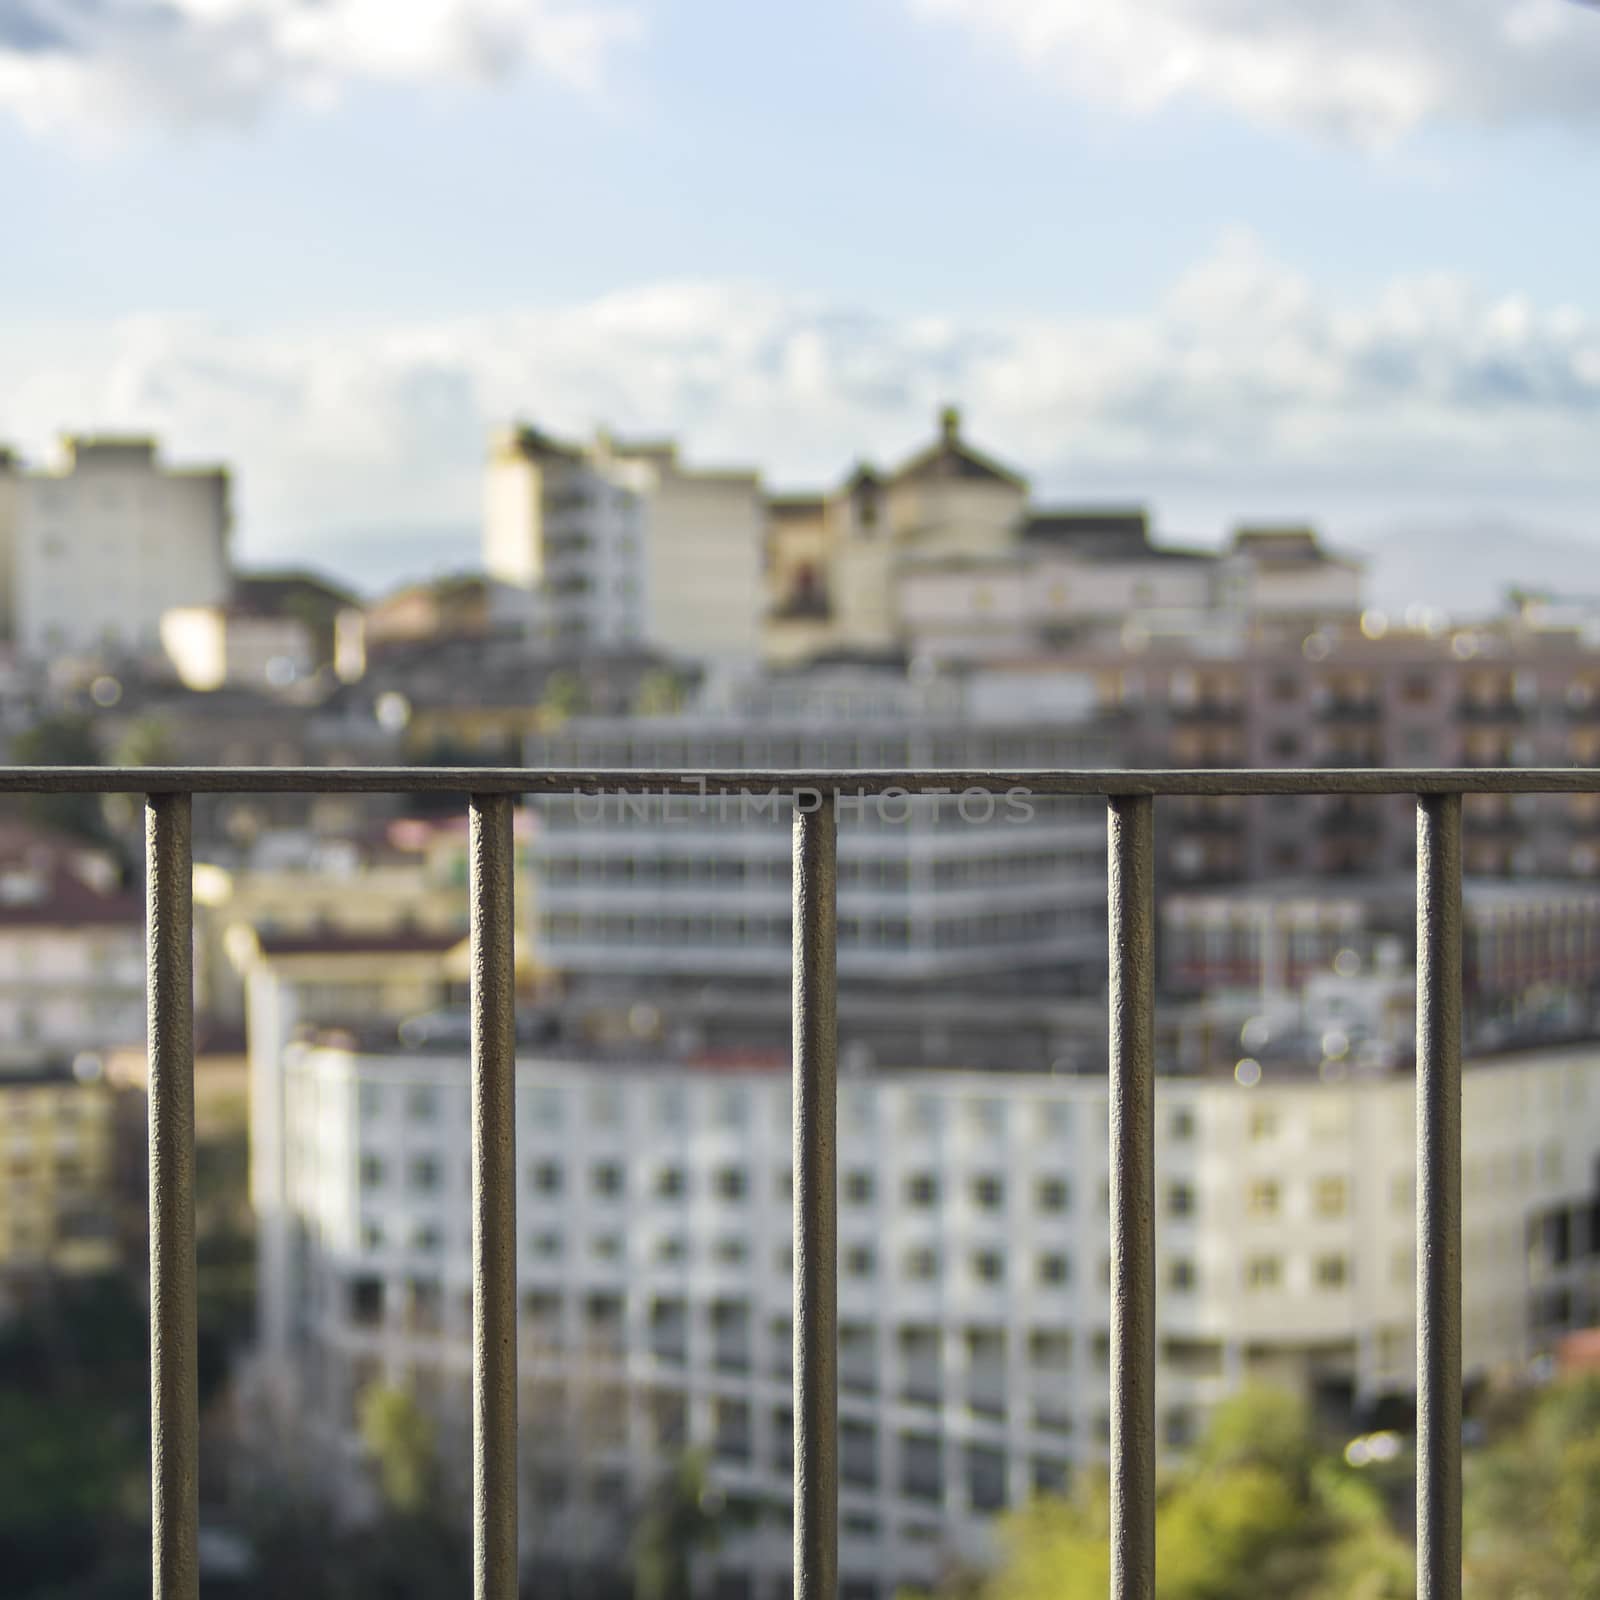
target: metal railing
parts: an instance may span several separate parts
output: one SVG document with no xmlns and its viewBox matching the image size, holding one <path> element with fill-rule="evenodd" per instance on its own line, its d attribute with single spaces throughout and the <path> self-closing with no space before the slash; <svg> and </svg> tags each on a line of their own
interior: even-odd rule
<svg viewBox="0 0 1600 1600">
<path fill-rule="evenodd" d="M 582 793 L 786 797 L 793 808 L 794 1402 L 794 1593 L 801 1600 L 835 1600 L 838 1532 L 836 1231 L 836 798 L 974 793 L 1104 797 L 1108 804 L 1111 1233 L 1111 1593 L 1114 1600 L 1153 1600 L 1155 1571 L 1154 976 L 1154 797 L 1195 795 L 1408 794 L 1417 797 L 1417 1569 L 1420 1600 L 1459 1600 L 1461 1589 L 1461 800 L 1464 793 L 1600 793 L 1600 769 L 770 772 L 707 773 L 506 769 L 0 768 L 0 793 L 144 794 L 147 847 L 153 1592 L 157 1600 L 194 1600 L 198 1593 L 198 1450 L 195 1286 L 191 796 L 220 793 L 446 793 L 467 796 L 470 819 L 474 1594 L 477 1600 L 512 1600 L 517 1591 L 516 1346 L 511 805 L 517 796 Z"/>
</svg>

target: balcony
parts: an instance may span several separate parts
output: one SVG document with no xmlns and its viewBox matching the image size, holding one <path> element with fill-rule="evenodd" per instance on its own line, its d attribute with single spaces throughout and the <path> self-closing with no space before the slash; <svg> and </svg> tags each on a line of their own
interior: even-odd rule
<svg viewBox="0 0 1600 1600">
<path fill-rule="evenodd" d="M 836 796 L 955 789 L 1103 798 L 1107 806 L 1110 1003 L 1109 1099 L 1111 1324 L 1107 1341 L 1112 1600 L 1144 1600 L 1153 1592 L 1156 1491 L 1155 1341 L 1154 910 L 1156 796 L 1413 795 L 1417 806 L 1418 1593 L 1426 1600 L 1458 1595 L 1461 1566 L 1461 798 L 1470 792 L 1600 794 L 1600 773 L 1586 770 L 1265 770 L 804 773 L 573 772 L 538 769 L 54 769 L 0 768 L 0 789 L 14 793 L 132 793 L 146 796 L 152 1479 L 155 1594 L 195 1594 L 199 1478 L 195 1285 L 191 797 L 199 793 L 468 794 L 470 853 L 473 1396 L 475 1593 L 481 1600 L 515 1600 L 518 1578 L 516 1172 L 514 1157 L 513 800 L 523 794 L 705 793 L 787 797 L 793 816 L 793 1369 L 795 1594 L 817 1600 L 834 1595 L 839 1526 L 836 1094 Z M 946 1468 L 938 1435 L 907 1436 L 898 1476 L 906 1493 L 939 1501 Z M 717 1422 L 718 1447 L 732 1456 L 748 1454 L 748 1412 L 732 1404 Z"/>
<path fill-rule="evenodd" d="M 1507 725 L 1520 726 L 1530 719 L 1531 708 L 1512 698 L 1504 698 L 1487 701 L 1464 697 L 1456 703 L 1455 712 L 1458 721 L 1474 725 Z"/>
<path fill-rule="evenodd" d="M 1318 720 L 1325 723 L 1340 723 L 1371 724 L 1381 720 L 1384 710 L 1382 702 L 1376 698 L 1352 698 L 1336 697 L 1320 704 L 1315 711 Z"/>
<path fill-rule="evenodd" d="M 1205 699 L 1186 704 L 1172 704 L 1169 713 L 1174 722 L 1187 725 L 1233 725 L 1238 723 L 1244 715 L 1244 707 L 1238 701 L 1211 699 Z"/>
</svg>

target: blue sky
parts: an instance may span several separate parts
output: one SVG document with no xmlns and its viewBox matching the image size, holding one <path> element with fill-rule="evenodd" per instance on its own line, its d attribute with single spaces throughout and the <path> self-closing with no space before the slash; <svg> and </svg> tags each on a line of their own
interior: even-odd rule
<svg viewBox="0 0 1600 1600">
<path fill-rule="evenodd" d="M 691 457 L 755 462 L 783 486 L 839 473 L 857 453 L 891 457 L 921 437 L 942 398 L 963 403 L 973 432 L 1060 498 L 1149 497 L 1175 534 L 1216 538 L 1234 516 L 1315 515 L 1348 542 L 1370 545 L 1396 527 L 1471 517 L 1587 537 L 1600 484 L 1600 15 L 1565 0 L 1327 0 L 1313 12 L 1267 0 L 1146 0 L 1137 20 L 1096 0 L 817 0 L 804 6 L 681 0 L 0 0 L 0 175 L 11 223 L 0 247 L 0 434 L 41 455 L 62 427 L 159 428 L 175 457 L 224 456 L 237 465 L 241 554 L 259 562 L 315 556 L 378 582 L 408 563 L 470 562 L 483 427 L 516 411 L 571 429 L 597 422 L 680 434 Z"/>
</svg>

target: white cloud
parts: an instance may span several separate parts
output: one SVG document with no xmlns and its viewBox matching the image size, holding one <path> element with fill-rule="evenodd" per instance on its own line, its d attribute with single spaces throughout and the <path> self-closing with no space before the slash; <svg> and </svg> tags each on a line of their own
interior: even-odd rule
<svg viewBox="0 0 1600 1600">
<path fill-rule="evenodd" d="M 237 464 L 243 548 L 256 560 L 347 529 L 439 523 L 470 530 L 456 560 L 472 561 L 485 428 L 517 414 L 575 433 L 602 421 L 622 431 L 676 432 L 693 460 L 756 464 L 779 486 L 835 481 L 861 453 L 889 462 L 925 439 L 941 402 L 961 402 L 973 437 L 1059 495 L 1148 495 L 1185 513 L 1200 495 L 1222 515 L 1256 510 L 1265 495 L 1283 512 L 1316 511 L 1332 493 L 1359 487 L 1373 504 L 1522 506 L 1532 494 L 1591 504 L 1600 493 L 1600 321 L 1591 314 L 1483 295 L 1458 277 L 1408 278 L 1363 301 L 1334 300 L 1241 235 L 1226 239 L 1143 314 L 1121 318 L 951 321 L 881 315 L 745 284 L 662 284 L 556 309 L 375 328 L 275 329 L 243 336 L 195 320 L 151 319 L 64 329 L 0 326 L 0 436 L 42 454 L 56 427 L 153 429 L 176 457 L 221 457 Z"/>
<path fill-rule="evenodd" d="M 637 36 L 642 22 L 630 0 L 5 0 L 0 5 L 0 105 L 35 130 L 92 137 L 147 122 L 171 125 L 248 121 L 279 99 L 325 104 L 356 81 L 425 82 L 485 81 L 534 69 L 580 89 L 595 89 L 614 49 Z"/>
<path fill-rule="evenodd" d="M 1575 0 L 1323 0 L 1299 5 L 1281 0 L 1144 0 L 1122 4 L 1100 0 L 906 0 L 917 16 L 963 28 L 981 40 L 1006 50 L 1085 97 L 1138 112 L 1183 99 L 1219 104 L 1252 120 L 1311 129 L 1371 145 L 1387 144 L 1425 121 L 1600 123 L 1600 14 Z"/>
</svg>

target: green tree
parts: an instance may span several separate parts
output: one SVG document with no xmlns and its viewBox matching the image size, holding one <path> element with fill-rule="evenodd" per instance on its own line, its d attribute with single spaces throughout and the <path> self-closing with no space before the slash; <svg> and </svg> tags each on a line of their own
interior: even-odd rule
<svg viewBox="0 0 1600 1600">
<path fill-rule="evenodd" d="M 639 681 L 634 695 L 634 710 L 637 715 L 645 717 L 669 716 L 681 710 L 684 702 L 684 685 L 676 674 L 666 669 L 655 669 L 644 674 Z"/>
<path fill-rule="evenodd" d="M 15 736 L 11 742 L 10 763 L 21 766 L 101 766 L 102 756 L 89 719 L 80 715 L 64 715 L 43 719 Z M 24 796 L 21 808 L 38 827 L 58 830 L 94 843 L 107 842 L 100 799 L 93 794 Z"/>
<path fill-rule="evenodd" d="M 543 725 L 549 728 L 558 728 L 569 719 L 586 711 L 589 704 L 588 686 L 580 675 L 570 671 L 559 671 L 551 674 L 545 683 L 538 707 Z"/>
<path fill-rule="evenodd" d="M 406 1514 L 416 1513 L 429 1502 L 437 1485 L 437 1453 L 434 1426 L 410 1393 L 404 1389 L 374 1384 L 362 1393 L 359 1403 L 359 1428 L 363 1442 L 372 1458 L 385 1504 L 391 1511 Z"/>
<path fill-rule="evenodd" d="M 656 1486 L 639 1520 L 630 1551 L 636 1600 L 690 1600 L 693 1558 L 698 1551 L 715 1547 L 721 1499 L 709 1485 L 704 1458 L 693 1452 L 685 1453 Z"/>
<path fill-rule="evenodd" d="M 1521 1418 L 1515 1418 L 1490 1448 L 1469 1459 L 1466 1478 L 1464 1590 L 1472 1597 L 1513 1596 L 1518 1600 L 1581 1600 L 1600 1595 L 1600 1376 L 1588 1375 L 1557 1384 L 1542 1393 Z"/>
<path fill-rule="evenodd" d="M 1377 1490 L 1341 1462 L 1318 1452 L 1304 1407 L 1291 1397 L 1268 1390 L 1248 1390 L 1218 1408 L 1195 1451 L 1161 1486 L 1156 1520 L 1157 1596 L 1163 1600 L 1352 1600 L 1404 1600 L 1413 1593 L 1412 1553 L 1392 1529 Z M 1065 1500 L 1041 1500 L 1006 1520 L 1004 1565 L 982 1588 L 983 1600 L 1086 1600 L 1105 1595 L 1109 1578 L 1109 1498 L 1103 1474 L 1088 1474 Z"/>
</svg>

